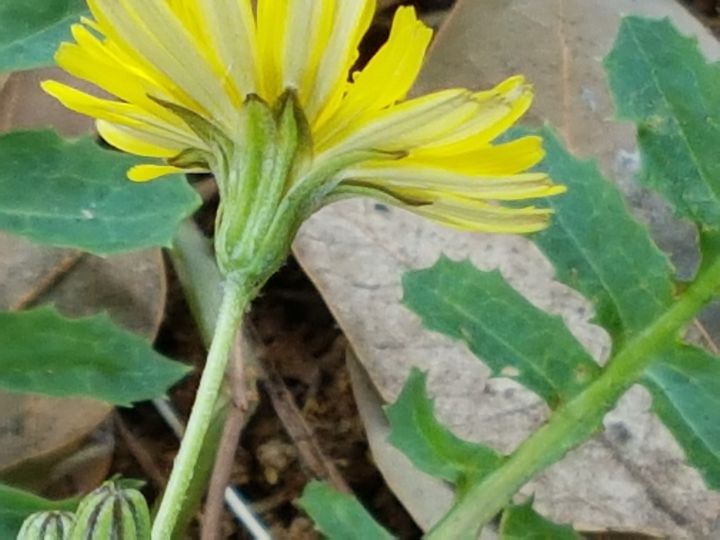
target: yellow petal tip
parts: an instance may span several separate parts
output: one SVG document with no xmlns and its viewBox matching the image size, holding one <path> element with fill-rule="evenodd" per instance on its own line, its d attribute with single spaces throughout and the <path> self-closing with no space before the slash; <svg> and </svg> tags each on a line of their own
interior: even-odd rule
<svg viewBox="0 0 720 540">
<path fill-rule="evenodd" d="M 138 183 L 143 183 L 151 181 L 164 176 L 183 172 L 183 170 L 179 168 L 166 165 L 159 165 L 145 164 L 135 166 L 128 170 L 127 176 L 132 181 Z"/>
</svg>

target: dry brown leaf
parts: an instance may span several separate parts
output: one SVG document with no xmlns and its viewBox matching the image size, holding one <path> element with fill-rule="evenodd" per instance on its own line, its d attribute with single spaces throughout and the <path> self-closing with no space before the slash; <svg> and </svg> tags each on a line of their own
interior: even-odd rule
<svg viewBox="0 0 720 540">
<path fill-rule="evenodd" d="M 16 73 L 4 76 L 5 82 L 0 77 L 0 133 L 4 133 L 14 129 L 24 129 L 52 127 L 65 136 L 74 136 L 91 133 L 93 129 L 93 123 L 91 119 L 72 112 L 64 107 L 56 100 L 46 95 L 40 87 L 40 82 L 47 79 L 52 79 L 72 84 L 78 87 L 88 89 L 92 86 L 80 83 L 64 72 L 56 68 L 41 69 Z"/>
<path fill-rule="evenodd" d="M 0 309 L 19 309 L 43 303 L 53 303 L 64 313 L 73 317 L 107 311 L 115 321 L 129 329 L 152 339 L 158 330 L 164 308 L 166 286 L 163 261 L 159 250 L 150 250 L 106 259 L 82 255 L 73 251 L 36 246 L 23 239 L 0 234 Z M 0 474 L 4 480 L 40 489 L 71 476 L 76 488 L 86 489 L 103 478 L 107 470 L 112 451 L 112 435 L 99 429 L 112 410 L 108 405 L 84 399 L 57 399 L 0 392 Z M 57 70 L 40 70 L 11 75 L 0 87 L 0 132 L 14 128 L 55 127 L 67 136 L 92 132 L 92 122 L 64 109 L 43 93 L 37 84 L 47 77 L 64 78 Z"/>
<path fill-rule="evenodd" d="M 417 318 L 401 305 L 401 276 L 406 270 L 431 266 L 442 252 L 455 259 L 468 257 L 482 269 L 499 268 L 509 281 L 539 307 L 562 315 L 572 330 L 599 359 L 607 355 L 608 339 L 602 330 L 590 324 L 591 306 L 576 294 L 554 281 L 551 267 L 529 241 L 522 238 L 478 235 L 450 231 L 405 213 L 366 200 L 345 202 L 325 209 L 304 226 L 295 247 L 298 258 L 321 291 L 384 400 L 395 398 L 412 365 L 428 370 L 440 417 L 459 435 L 509 451 L 543 422 L 549 412 L 540 400 L 511 381 L 488 378 L 488 370 L 461 345 L 423 329 Z M 609 50 L 617 32 L 621 13 L 637 12 L 653 16 L 670 16 L 683 31 L 698 35 L 708 56 L 720 57 L 720 48 L 707 31 L 674 0 L 643 2 L 625 0 L 463 0 L 439 35 L 417 91 L 457 86 L 485 87 L 519 71 L 534 81 L 538 97 L 532 119 L 554 123 L 576 153 L 599 157 L 604 170 L 617 178 L 641 213 L 653 221 L 664 245 L 683 248 L 687 238 L 670 229 L 652 199 L 629 183 L 639 164 L 633 126 L 616 123 L 600 60 Z M 684 463 L 682 452 L 664 427 L 651 415 L 649 394 L 635 387 L 606 419 L 607 432 L 575 451 L 523 489 L 525 493 L 535 492 L 539 510 L 560 521 L 580 523 L 601 529 L 606 527 L 661 531 L 673 538 L 720 538 L 720 495 L 708 491 L 697 473 Z"/>
<path fill-rule="evenodd" d="M 353 392 L 361 418 L 365 427 L 372 455 L 387 484 L 406 508 L 421 529 L 427 531 L 450 508 L 454 495 L 451 486 L 442 480 L 434 478 L 417 470 L 403 453 L 394 447 L 388 440 L 390 433 L 390 426 L 383 409 L 383 401 L 352 349 L 348 349 L 346 359 L 352 382 Z"/>
</svg>

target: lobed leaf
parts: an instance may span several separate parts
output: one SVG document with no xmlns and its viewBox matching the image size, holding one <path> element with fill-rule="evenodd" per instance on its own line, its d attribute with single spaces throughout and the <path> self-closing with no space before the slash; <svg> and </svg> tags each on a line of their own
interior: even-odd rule
<svg viewBox="0 0 720 540">
<path fill-rule="evenodd" d="M 468 261 L 455 262 L 443 257 L 431 269 L 409 272 L 403 278 L 406 305 L 421 317 L 426 327 L 462 341 L 492 369 L 494 375 L 513 378 L 543 398 L 552 408 L 572 397 L 589 383 L 599 372 L 599 366 L 568 330 L 560 317 L 550 315 L 535 307 L 509 285 L 498 272 L 481 272 Z"/>
<path fill-rule="evenodd" d="M 667 258 L 654 244 L 646 228 L 633 218 L 618 188 L 604 178 L 594 162 L 581 161 L 569 153 L 550 129 L 544 129 L 543 134 L 547 155 L 542 167 L 557 181 L 568 186 L 568 192 L 562 196 L 549 199 L 548 203 L 556 212 L 548 229 L 536 235 L 534 241 L 554 266 L 559 280 L 580 292 L 595 305 L 597 321 L 618 341 L 639 332 L 673 303 L 673 271 Z"/>
<path fill-rule="evenodd" d="M 0 539 L 14 539 L 19 531 L 25 519 L 30 515 L 36 512 L 58 510 L 74 511 L 79 501 L 75 499 L 70 499 L 62 501 L 51 501 L 22 490 L 0 484 Z"/>
<path fill-rule="evenodd" d="M 3 0 L 0 4 L 0 64 L 0 72 L 25 70 L 52 64 L 55 51 L 60 43 L 70 38 L 70 24 L 88 12 L 85 0 Z"/>
<path fill-rule="evenodd" d="M 585 295 L 595 305 L 597 322 L 610 332 L 614 351 L 606 372 L 592 390 L 572 402 L 523 445 L 522 463 L 533 471 L 560 458 L 568 449 L 576 446 L 601 425 L 602 416 L 631 384 L 640 381 L 652 392 L 655 412 L 675 435 L 692 465 L 699 469 L 709 487 L 720 488 L 720 359 L 691 346 L 671 345 L 680 329 L 716 294 L 720 252 L 720 167 L 715 155 L 720 139 L 720 65 L 706 63 L 695 42 L 680 35 L 667 21 L 652 21 L 631 17 L 625 20 L 614 50 L 606 60 L 621 116 L 639 122 L 638 135 L 644 162 L 642 181 L 666 195 L 679 214 L 701 225 L 705 261 L 686 294 L 675 297 L 674 271 L 666 256 L 655 246 L 646 228 L 633 218 L 618 188 L 603 177 L 595 163 L 579 161 L 567 152 L 552 131 L 544 129 L 547 157 L 540 168 L 568 187 L 568 194 L 546 201 L 556 212 L 549 228 L 535 236 L 535 241 L 556 268 L 558 279 Z M 517 369 L 517 380 L 543 397 L 552 406 L 575 395 L 586 386 L 572 376 L 576 367 L 584 368 L 587 355 L 560 322 L 533 308 L 496 275 L 480 272 L 467 263 L 451 263 L 444 259 L 431 269 L 406 275 L 406 304 L 422 317 L 426 327 L 465 341 L 497 374 Z M 513 492 L 497 493 L 498 483 L 489 482 L 472 489 L 436 530 L 446 532 L 471 523 L 473 515 L 484 524 L 509 500 Z M 548 522 L 528 504 L 507 508 L 500 527 L 504 539 L 581 538 L 572 529 Z M 542 446 L 548 434 L 562 428 L 565 438 L 554 437 L 552 450 Z M 506 471 L 501 467 L 493 477 L 515 474 L 512 465 Z M 540 450 L 531 465 L 529 449 Z M 586 384 L 599 375 L 596 367 Z M 661 355 L 652 356 L 660 347 L 665 347 Z"/>
<path fill-rule="evenodd" d="M 102 255 L 155 246 L 169 246 L 179 223 L 199 206 L 199 197 L 183 179 L 177 178 L 138 185 L 126 179 L 126 170 L 138 162 L 137 158 L 101 148 L 89 138 L 67 141 L 50 131 L 9 133 L 0 138 L 0 230 L 24 236 L 40 243 L 63 247 L 71 247 Z"/>
<path fill-rule="evenodd" d="M 188 374 L 190 368 L 159 355 L 144 339 L 118 327 L 105 315 L 72 320 L 64 318 L 53 308 L 44 307 L 26 312 L 0 313 L 0 387 L 13 392 L 35 393 L 61 397 L 80 396 L 92 398 L 118 405 L 128 406 L 135 402 L 157 397 L 165 393 L 167 389 Z"/>
<path fill-rule="evenodd" d="M 299 502 L 303 509 L 310 515 L 319 531 L 330 540 L 390 540 L 395 538 L 378 524 L 355 498 L 350 495 L 339 492 L 325 484 L 313 480 L 307 485 Z"/>
<path fill-rule="evenodd" d="M 407 456 L 417 468 L 433 476 L 444 479 L 462 488 L 470 482 L 477 481 L 499 467 L 503 461 L 503 457 L 493 450 L 483 445 L 470 443 L 457 437 L 438 421 L 434 414 L 433 401 L 427 396 L 426 375 L 415 368 L 411 373 L 402 392 L 394 404 L 386 408 L 391 430 L 389 441 Z"/>
<path fill-rule="evenodd" d="M 511 505 L 503 513 L 500 526 L 500 540 L 581 540 L 582 536 L 575 532 L 572 527 L 551 522 L 536 512 L 532 507 L 533 503 L 532 499 L 521 505 Z"/>
<path fill-rule="evenodd" d="M 710 489 L 720 490 L 720 359 L 703 350 L 690 346 L 678 346 L 662 354 L 647 370 L 642 381 L 652 394 L 654 411 L 672 433 L 685 452 L 689 463 L 699 471 Z"/>
<path fill-rule="evenodd" d="M 682 36 L 669 21 L 627 17 L 623 22 L 614 46 L 605 63 L 620 117 L 636 122 L 643 165 L 639 180 L 663 194 L 674 207 L 678 215 L 695 221 L 705 233 L 720 231 L 720 163 L 717 158 L 717 147 L 720 141 L 720 65 L 708 63 L 698 48 L 697 40 Z M 694 347 L 680 345 L 667 350 L 657 358 L 645 373 L 643 383 L 652 393 L 654 410 L 683 448 L 690 464 L 698 469 L 709 487 L 720 490 L 720 417 L 717 413 L 720 400 L 720 359 Z M 710 242 L 705 242 L 706 258 L 717 258 L 717 251 L 710 253 Z"/>
<path fill-rule="evenodd" d="M 668 19 L 654 20 L 628 16 L 623 22 L 614 47 L 605 62 L 620 117 L 637 123 L 638 138 L 644 166 L 639 180 L 663 194 L 674 206 L 679 215 L 691 219 L 706 229 L 720 229 L 720 162 L 717 158 L 717 149 L 720 144 L 720 65 L 708 63 L 700 52 L 696 40 L 681 35 Z"/>
</svg>

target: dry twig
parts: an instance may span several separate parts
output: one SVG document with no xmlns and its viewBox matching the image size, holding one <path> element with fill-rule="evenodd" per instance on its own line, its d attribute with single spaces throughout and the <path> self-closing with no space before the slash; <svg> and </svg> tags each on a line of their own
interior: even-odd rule
<svg viewBox="0 0 720 540">
<path fill-rule="evenodd" d="M 700 320 L 696 319 L 694 322 L 695 327 L 699 332 L 706 344 L 713 354 L 717 355 L 720 354 L 720 349 L 713 338 L 710 333 Z"/>
<path fill-rule="evenodd" d="M 227 380 L 231 390 L 231 400 L 210 483 L 202 524 L 202 540 L 216 540 L 219 534 L 225 501 L 225 493 L 230 481 L 235 461 L 236 451 L 242 431 L 257 405 L 257 369 L 252 349 L 246 336 L 238 332 L 230 361 L 230 367 Z"/>
<path fill-rule="evenodd" d="M 336 490 L 351 494 L 351 490 L 334 464 L 322 451 L 312 429 L 305 420 L 291 393 L 278 373 L 272 365 L 266 365 L 267 377 L 261 384 L 271 400 L 273 406 L 286 432 L 297 447 L 301 461 L 314 477 L 329 482 Z"/>
<path fill-rule="evenodd" d="M 76 252 L 67 256 L 63 259 L 45 275 L 36 282 L 30 290 L 10 307 L 10 311 L 19 311 L 33 306 L 39 299 L 56 285 L 72 270 L 83 260 L 86 254 L 81 252 Z"/>
</svg>

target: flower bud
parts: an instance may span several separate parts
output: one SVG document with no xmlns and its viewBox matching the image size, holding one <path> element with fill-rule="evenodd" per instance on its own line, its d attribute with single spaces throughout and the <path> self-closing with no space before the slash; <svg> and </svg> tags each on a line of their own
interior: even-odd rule
<svg viewBox="0 0 720 540">
<path fill-rule="evenodd" d="M 32 514 L 25 520 L 19 533 L 16 540 L 68 540 L 70 537 L 70 533 L 74 520 L 73 514 L 68 512 L 54 511 L 47 511 Z"/>
<path fill-rule="evenodd" d="M 78 508 L 70 540 L 148 540 L 150 536 L 150 517 L 147 504 L 142 494 L 136 489 L 124 488 L 116 483 L 111 481 L 105 483 L 83 499 Z"/>
</svg>

